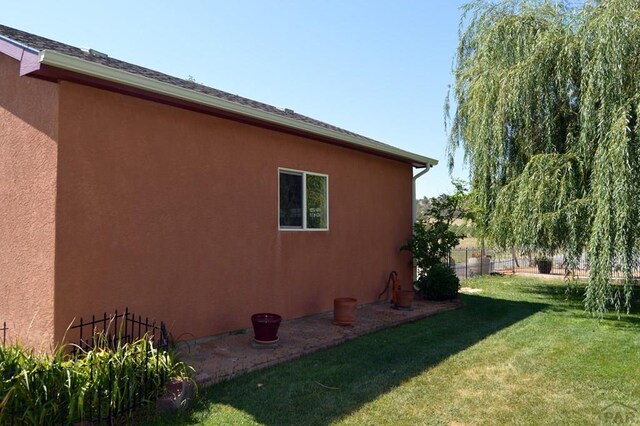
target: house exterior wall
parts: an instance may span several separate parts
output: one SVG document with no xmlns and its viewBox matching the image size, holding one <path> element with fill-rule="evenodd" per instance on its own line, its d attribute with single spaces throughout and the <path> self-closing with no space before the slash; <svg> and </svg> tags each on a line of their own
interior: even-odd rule
<svg viewBox="0 0 640 426">
<path fill-rule="evenodd" d="M 72 318 L 124 309 L 166 321 L 172 335 L 179 339 L 192 339 L 250 326 L 250 315 L 259 312 L 277 312 L 286 319 L 332 310 L 334 297 L 353 296 L 363 303 L 375 301 L 391 270 L 397 270 L 405 285 L 411 282 L 410 256 L 397 250 L 411 235 L 411 165 L 313 140 L 67 82 L 60 83 L 60 102 L 56 273 L 56 337 L 60 339 Z M 329 178 L 329 231 L 279 231 L 278 226 L 278 167 L 328 174 Z"/>
<path fill-rule="evenodd" d="M 56 189 L 58 88 L 56 84 L 19 76 L 19 62 L 0 54 L 0 324 L 7 322 L 9 340 L 48 350 L 53 342 L 54 306 L 55 211 Z"/>
</svg>

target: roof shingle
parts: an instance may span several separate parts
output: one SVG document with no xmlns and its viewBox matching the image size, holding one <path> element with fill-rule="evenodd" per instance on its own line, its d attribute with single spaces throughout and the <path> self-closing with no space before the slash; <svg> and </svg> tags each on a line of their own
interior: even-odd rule
<svg viewBox="0 0 640 426">
<path fill-rule="evenodd" d="M 389 145 L 309 117 L 295 112 L 289 109 L 283 109 L 226 92 L 191 81 L 166 74 L 104 55 L 98 54 L 56 41 L 6 26 L 0 24 L 0 37 L 16 42 L 35 52 L 52 51 L 86 61 L 100 64 L 111 68 L 172 85 L 181 88 L 187 89 L 258 110 L 326 129 L 383 147 L 394 148 Z"/>
</svg>

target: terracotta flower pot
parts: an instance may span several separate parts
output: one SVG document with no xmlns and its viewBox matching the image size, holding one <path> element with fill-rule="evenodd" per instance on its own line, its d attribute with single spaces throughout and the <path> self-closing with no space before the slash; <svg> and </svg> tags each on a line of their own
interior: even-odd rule
<svg viewBox="0 0 640 426">
<path fill-rule="evenodd" d="M 254 338 L 257 343 L 274 343 L 278 341 L 277 333 L 281 322 L 281 316 L 273 313 L 260 313 L 252 315 L 251 319 L 254 331 Z"/>
<path fill-rule="evenodd" d="M 399 308 L 407 308 L 405 309 L 411 308 L 414 298 L 414 292 L 411 288 L 410 290 L 402 290 L 397 292 L 396 295 L 395 306 Z"/>
<path fill-rule="evenodd" d="M 353 298 L 335 298 L 334 301 L 334 323 L 338 325 L 351 325 L 355 323 L 356 319 L 357 299 Z"/>
</svg>

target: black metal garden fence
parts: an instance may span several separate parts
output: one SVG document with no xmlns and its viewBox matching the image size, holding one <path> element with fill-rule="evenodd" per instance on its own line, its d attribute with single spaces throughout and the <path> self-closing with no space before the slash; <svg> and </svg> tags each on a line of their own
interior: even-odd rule
<svg viewBox="0 0 640 426">
<path fill-rule="evenodd" d="M 455 248 L 450 253 L 449 262 L 460 279 L 470 278 L 474 276 L 495 273 L 520 273 L 537 274 L 541 273 L 534 252 L 520 252 L 514 251 L 508 252 L 491 249 L 485 249 L 485 257 L 480 256 L 481 248 L 467 247 L 469 248 Z M 566 261 L 564 253 L 559 252 L 547 257 L 551 265 L 551 269 L 546 273 L 554 275 L 566 275 Z M 572 274 L 577 277 L 589 277 L 589 261 L 585 252 L 580 258 Z M 621 266 L 616 267 L 615 261 L 612 273 L 612 278 L 622 278 Z M 632 274 L 635 279 L 640 279 L 640 269 L 636 269 Z"/>
<path fill-rule="evenodd" d="M 168 335 L 164 321 L 158 326 L 154 320 L 150 321 L 148 317 L 137 316 L 125 308 L 124 312 L 119 314 L 117 309 L 114 314 L 103 313 L 102 317 L 93 315 L 90 321 L 85 321 L 82 316 L 77 324 L 69 328 L 68 337 L 74 344 L 72 350 L 75 355 L 78 350 L 86 351 L 94 348 L 98 344 L 108 344 L 112 350 L 119 344 L 131 343 L 144 337 L 153 342 L 156 348 L 166 350 L 169 343 Z M 100 334 L 100 342 L 95 341 Z"/>
</svg>

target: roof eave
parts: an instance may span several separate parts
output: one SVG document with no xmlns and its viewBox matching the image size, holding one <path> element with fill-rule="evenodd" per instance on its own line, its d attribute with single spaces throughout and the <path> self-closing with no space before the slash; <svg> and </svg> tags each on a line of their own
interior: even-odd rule
<svg viewBox="0 0 640 426">
<path fill-rule="evenodd" d="M 217 109 L 267 123 L 336 140 L 357 147 L 410 163 L 415 167 L 424 167 L 438 164 L 437 160 L 416 154 L 388 145 L 380 144 L 329 129 L 253 108 L 209 95 L 110 67 L 53 51 L 45 50 L 40 52 L 38 60 L 40 64 L 69 71 L 150 92 L 200 105 Z"/>
</svg>

